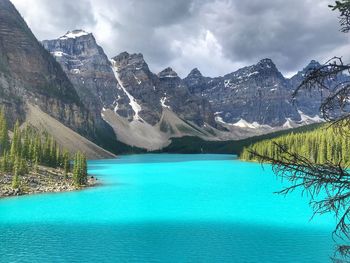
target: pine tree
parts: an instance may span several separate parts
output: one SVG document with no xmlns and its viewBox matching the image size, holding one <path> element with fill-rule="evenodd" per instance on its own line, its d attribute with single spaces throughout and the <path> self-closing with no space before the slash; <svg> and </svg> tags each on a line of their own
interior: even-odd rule
<svg viewBox="0 0 350 263">
<path fill-rule="evenodd" d="M 28 127 L 24 129 L 23 134 L 24 139 L 23 140 L 23 144 L 21 150 L 21 156 L 26 159 L 30 159 L 30 144 L 29 131 Z"/>
<path fill-rule="evenodd" d="M 261 141 L 243 149 L 242 153 L 240 154 L 240 158 L 246 160 L 254 160 L 255 156 L 250 152 L 256 152 L 262 155 L 272 157 L 276 159 L 280 158 L 282 153 L 279 153 L 277 149 L 276 144 L 284 146 L 291 152 L 295 152 L 317 163 L 322 164 L 328 161 L 336 163 L 340 162 L 344 165 L 350 165 L 350 142 L 343 135 L 338 133 L 333 129 L 326 129 L 322 128 L 313 131 L 300 133 L 284 135 L 273 139 Z"/>
<path fill-rule="evenodd" d="M 85 155 L 83 155 L 83 154 L 79 152 L 75 154 L 73 172 L 73 181 L 76 186 L 80 186 L 88 184 L 87 183 L 87 163 Z"/>
<path fill-rule="evenodd" d="M 69 154 L 66 150 L 63 155 L 63 161 L 64 175 L 67 180 L 68 176 L 68 175 L 70 171 L 70 159 Z"/>
<path fill-rule="evenodd" d="M 8 132 L 9 133 L 3 109 L 0 112 L 0 173 L 12 173 L 13 177 L 13 188 L 19 188 L 21 176 L 29 173 L 30 169 L 37 173 L 39 169 L 39 165 L 49 166 L 55 168 L 63 168 L 65 178 L 68 178 L 68 175 L 71 169 L 70 161 L 70 156 L 68 152 L 60 148 L 54 138 L 47 133 L 41 133 L 29 126 L 28 126 L 21 130 L 18 120 L 14 126 L 12 140 L 9 140 Z M 86 185 L 87 181 L 87 164 L 86 157 L 79 152 L 75 156 L 74 160 L 73 179 L 74 183 L 78 186 Z"/>
<path fill-rule="evenodd" d="M 0 112 L 0 152 L 2 153 L 6 150 L 8 149 L 9 145 L 8 126 L 7 121 L 5 115 L 5 110 L 3 106 Z"/>
<path fill-rule="evenodd" d="M 87 183 L 87 178 L 88 180 L 87 175 L 88 177 L 87 170 L 87 160 L 85 155 L 81 155 L 81 183 L 82 185 L 86 185 Z"/>
<path fill-rule="evenodd" d="M 11 168 L 9 162 L 9 156 L 7 152 L 5 151 L 1 159 L 1 164 L 0 169 L 1 167 L 1 172 L 5 173 L 8 172 L 9 172 L 10 168 Z"/>
<path fill-rule="evenodd" d="M 80 186 L 79 179 L 79 153 L 76 153 L 75 156 L 74 160 L 73 173 L 73 181 L 76 186 Z"/>
<path fill-rule="evenodd" d="M 21 135 L 19 126 L 19 122 L 17 121 L 14 127 L 13 138 L 11 144 L 10 154 L 12 159 L 12 160 L 16 160 L 14 159 L 21 154 Z"/>
<path fill-rule="evenodd" d="M 57 168 L 58 167 L 62 167 L 62 157 L 61 152 L 59 146 L 58 148 L 56 144 L 55 162 Z"/>
<path fill-rule="evenodd" d="M 18 189 L 20 186 L 20 180 L 18 174 L 15 173 L 12 180 L 12 188 L 14 189 Z"/>
<path fill-rule="evenodd" d="M 13 171 L 12 188 L 17 189 L 19 188 L 20 184 L 19 174 L 20 172 L 20 162 L 18 157 L 17 157 L 14 162 Z"/>
</svg>

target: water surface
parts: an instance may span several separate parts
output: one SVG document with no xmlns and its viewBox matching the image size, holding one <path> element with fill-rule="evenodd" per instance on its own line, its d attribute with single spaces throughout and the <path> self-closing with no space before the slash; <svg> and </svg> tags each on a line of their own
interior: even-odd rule
<svg viewBox="0 0 350 263">
<path fill-rule="evenodd" d="M 318 217 L 310 222 L 312 211 L 308 205 L 307 197 L 301 197 L 300 193 L 293 193 L 286 198 L 272 193 L 281 189 L 282 185 L 273 174 L 269 166 L 262 168 L 259 164 L 236 161 L 234 156 L 222 155 L 167 155 L 140 155 L 126 156 L 115 160 L 89 161 L 89 173 L 97 176 L 103 184 L 102 186 L 78 192 L 38 195 L 0 200 L 0 262 L 211 262 L 328 262 L 334 246 L 331 236 L 335 221 L 329 216 Z"/>
</svg>

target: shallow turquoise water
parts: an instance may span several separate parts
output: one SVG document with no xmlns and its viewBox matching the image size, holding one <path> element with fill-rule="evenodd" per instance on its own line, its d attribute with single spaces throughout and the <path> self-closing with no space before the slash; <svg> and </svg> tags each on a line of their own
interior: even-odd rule
<svg viewBox="0 0 350 263">
<path fill-rule="evenodd" d="M 272 193 L 282 188 L 282 183 L 277 180 L 267 165 L 264 169 L 258 164 L 241 162 L 228 155 L 135 155 L 122 157 L 116 160 L 93 161 L 89 162 L 89 173 L 95 175 L 103 182 L 103 186 L 78 192 L 41 195 L 6 199 L 0 200 L 0 262 L 210 262 L 328 262 L 334 246 L 331 235 L 335 220 L 328 216 L 319 217 L 309 222 L 312 212 L 307 203 L 307 197 L 301 197 L 300 193 L 293 193 L 286 198 Z"/>
</svg>

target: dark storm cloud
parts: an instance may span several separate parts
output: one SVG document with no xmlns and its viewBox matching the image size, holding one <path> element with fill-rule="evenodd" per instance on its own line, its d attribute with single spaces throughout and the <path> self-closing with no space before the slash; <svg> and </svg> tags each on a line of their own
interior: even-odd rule
<svg viewBox="0 0 350 263">
<path fill-rule="evenodd" d="M 226 4 L 223 13 L 214 17 L 212 30 L 218 38 L 224 49 L 226 55 L 232 59 L 253 61 L 258 58 L 271 57 L 280 67 L 283 71 L 292 71 L 301 66 L 305 63 L 305 59 L 317 58 L 321 58 L 325 52 L 331 52 L 341 46 L 348 43 L 348 38 L 339 31 L 336 15 L 327 8 L 329 1 L 294 0 L 294 1 L 277 0 L 271 1 L 235 1 L 230 4 Z"/>
<path fill-rule="evenodd" d="M 71 29 L 81 28 L 93 32 L 100 44 L 111 57 L 123 51 L 142 52 L 153 70 L 158 71 L 167 66 L 171 66 L 184 77 L 193 67 L 199 67 L 205 74 L 213 76 L 225 74 L 245 65 L 253 63 L 262 58 L 268 57 L 273 59 L 281 70 L 286 73 L 299 70 L 311 59 L 325 60 L 328 56 L 341 55 L 348 55 L 347 47 L 349 40 L 347 36 L 339 32 L 337 17 L 327 6 L 332 0 L 295 0 L 291 1 L 279 0 L 252 0 L 248 1 L 236 0 L 83 0 L 60 0 L 53 2 L 45 0 L 13 0 L 39 39 L 56 38 Z"/>
</svg>

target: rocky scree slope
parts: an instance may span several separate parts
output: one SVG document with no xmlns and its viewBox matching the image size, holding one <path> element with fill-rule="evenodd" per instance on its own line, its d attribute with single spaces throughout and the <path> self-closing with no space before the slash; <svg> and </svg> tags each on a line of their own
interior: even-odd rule
<svg viewBox="0 0 350 263">
<path fill-rule="evenodd" d="M 28 110 L 28 105 L 33 105 L 38 106 L 41 110 L 71 129 L 88 138 L 97 142 L 100 140 L 100 134 L 107 134 L 105 127 L 99 126 L 99 122 L 84 105 L 71 82 L 59 64 L 35 37 L 19 13 L 11 2 L 7 0 L 0 0 L 0 104 L 5 106 L 6 114 L 10 123 L 13 124 L 15 120 L 25 121 Z M 106 125 L 109 130 L 109 134 L 114 135 L 113 131 Z"/>
</svg>

